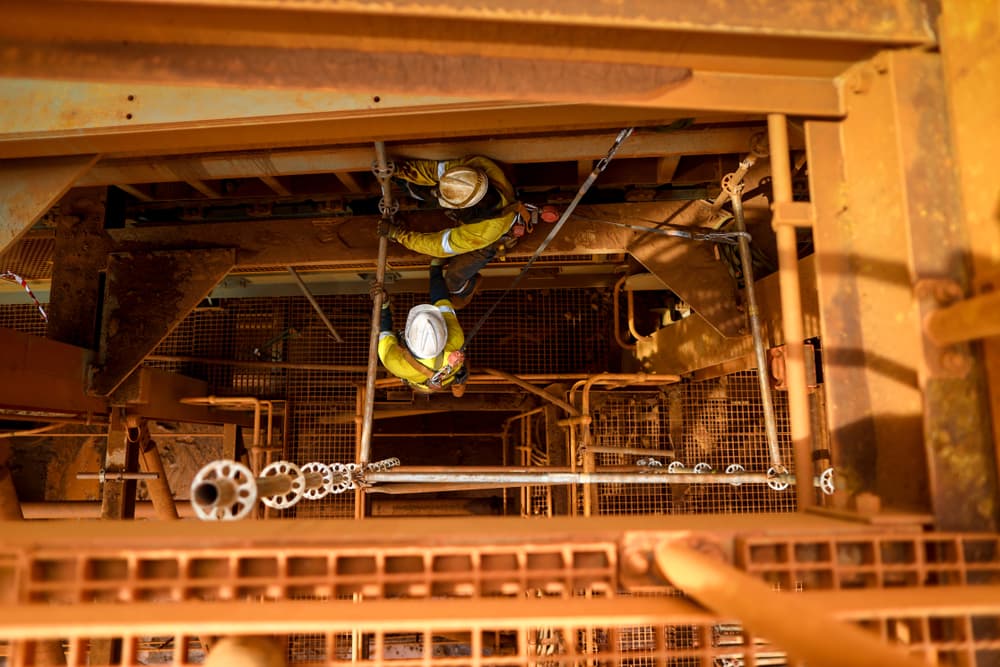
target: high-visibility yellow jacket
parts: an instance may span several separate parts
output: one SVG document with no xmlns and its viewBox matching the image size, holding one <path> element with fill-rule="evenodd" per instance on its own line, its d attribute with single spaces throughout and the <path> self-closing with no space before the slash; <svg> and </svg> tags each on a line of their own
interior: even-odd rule
<svg viewBox="0 0 1000 667">
<path fill-rule="evenodd" d="M 458 166 L 467 166 L 481 169 L 488 177 L 490 187 L 495 189 L 501 199 L 500 214 L 479 220 L 473 220 L 452 228 L 437 232 L 425 233 L 406 230 L 400 233 L 395 239 L 405 247 L 416 252 L 435 257 L 450 257 L 490 246 L 501 238 L 510 228 L 518 212 L 509 206 L 515 199 L 514 188 L 498 165 L 488 158 L 481 156 L 471 156 L 458 159 L 441 161 L 416 159 L 403 161 L 398 164 L 395 177 L 422 186 L 436 187 L 440 178 L 448 169 Z"/>
<path fill-rule="evenodd" d="M 390 323 L 387 328 L 383 317 L 383 326 L 379 336 L 378 349 L 379 357 L 386 369 L 418 390 L 429 391 L 428 378 L 410 364 L 403 354 L 402 347 Z M 417 362 L 436 372 L 445 366 L 450 353 L 460 350 L 464 343 L 464 334 L 450 301 L 442 298 L 434 304 L 442 313 L 447 327 L 447 338 L 444 350 L 438 357 L 429 359 L 415 358 Z M 441 387 L 448 386 L 455 380 L 455 376 L 463 364 L 459 364 L 450 371 L 440 382 Z"/>
</svg>

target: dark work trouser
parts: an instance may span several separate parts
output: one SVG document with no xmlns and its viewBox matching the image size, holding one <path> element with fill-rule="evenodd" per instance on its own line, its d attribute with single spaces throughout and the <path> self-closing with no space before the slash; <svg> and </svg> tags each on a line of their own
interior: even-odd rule
<svg viewBox="0 0 1000 667">
<path fill-rule="evenodd" d="M 452 296 L 466 296 L 473 288 L 472 278 L 478 274 L 480 270 L 497 256 L 496 242 L 487 247 L 459 255 L 451 259 L 448 264 L 445 280 L 448 289 Z"/>
</svg>

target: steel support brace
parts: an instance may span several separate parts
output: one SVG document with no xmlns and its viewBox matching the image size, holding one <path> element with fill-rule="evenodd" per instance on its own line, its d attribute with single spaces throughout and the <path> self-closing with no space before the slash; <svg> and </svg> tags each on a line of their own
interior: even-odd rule
<svg viewBox="0 0 1000 667">
<path fill-rule="evenodd" d="M 93 154 L 53 159 L 28 159 L 0 161 L 0 254 L 26 232 L 96 161 L 98 156 Z"/>
<path fill-rule="evenodd" d="M 704 318 L 696 312 L 689 317 L 662 328 L 637 344 L 637 356 L 645 370 L 683 375 L 692 374 L 701 379 L 756 367 L 750 335 L 733 338 L 724 337 Z M 769 348 L 781 345 L 784 341 L 781 323 L 781 310 L 778 273 L 757 281 L 757 292 L 765 336 Z M 804 338 L 820 337 L 819 308 L 816 297 L 814 256 L 808 256 L 799 261 L 799 271 L 802 277 L 803 311 L 805 322 Z M 690 345 L 691 340 L 698 340 L 698 345 Z"/>
<path fill-rule="evenodd" d="M 97 323 L 100 309 L 101 273 L 105 267 L 110 239 L 105 235 L 106 188 L 77 188 L 62 200 L 56 227 L 55 246 L 52 259 L 53 271 L 49 296 L 47 338 L 91 350 L 96 348 Z"/>
<path fill-rule="evenodd" d="M 995 455 L 990 438 L 980 368 L 972 364 L 969 373 L 942 371 L 938 350 L 922 332 L 921 322 L 930 307 L 914 292 L 918 281 L 946 278 L 962 285 L 968 246 L 963 230 L 950 149 L 947 118 L 940 93 L 943 87 L 940 56 L 931 53 L 895 52 L 856 66 L 848 76 L 848 116 L 842 123 L 806 122 L 812 196 L 817 218 L 814 237 L 823 328 L 824 364 L 835 464 L 849 492 L 871 491 L 882 498 L 883 506 L 924 511 L 932 502 L 938 527 L 950 529 L 993 529 L 996 525 Z"/>
<path fill-rule="evenodd" d="M 235 262 L 235 251 L 229 247 L 213 249 L 118 253 L 109 256 L 104 307 L 102 316 L 98 365 L 93 368 L 90 389 L 93 394 L 107 395 L 117 388 L 156 346 L 171 332 L 232 268 Z"/>
<path fill-rule="evenodd" d="M 716 258 L 714 245 L 656 234 L 645 234 L 633 241 L 627 249 L 646 269 L 656 276 L 672 291 L 710 324 L 721 336 L 734 337 L 744 335 L 746 328 L 746 318 L 738 308 L 738 289 L 724 262 Z M 689 202 L 676 210 L 666 221 L 672 225 L 698 225 L 704 223 L 702 206 L 697 202 Z"/>
<path fill-rule="evenodd" d="M 240 249 L 235 261 L 236 266 L 286 267 L 318 264 L 347 266 L 370 262 L 377 255 L 378 239 L 372 230 L 377 228 L 379 216 L 351 216 L 316 220 L 282 219 L 257 222 L 203 223 L 184 227 L 182 236 L 176 227 L 134 227 L 109 231 L 118 252 L 166 250 L 179 247 L 231 247 Z M 633 231 L 604 224 L 588 218 L 616 219 L 661 219 L 670 215 L 682 205 L 677 202 L 581 206 L 564 231 L 548 246 L 547 255 L 611 254 L 624 252 L 636 235 Z M 407 226 L 417 231 L 438 231 L 446 226 L 439 212 L 416 211 L 407 214 Z M 541 242 L 543 235 L 536 233 L 522 240 L 507 256 L 521 258 L 530 256 Z M 415 258 L 420 256 L 394 243 L 388 251 L 388 259 Z"/>
</svg>

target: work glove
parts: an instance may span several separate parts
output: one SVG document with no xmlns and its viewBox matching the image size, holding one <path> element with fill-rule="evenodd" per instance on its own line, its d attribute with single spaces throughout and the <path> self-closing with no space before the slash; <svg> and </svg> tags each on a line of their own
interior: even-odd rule
<svg viewBox="0 0 1000 667">
<path fill-rule="evenodd" d="M 383 219 L 379 224 L 378 229 L 378 234 L 385 237 L 393 241 L 397 241 L 400 234 L 406 230 L 405 226 L 402 222 Z"/>
<path fill-rule="evenodd" d="M 390 298 L 388 294 L 384 289 L 381 283 L 373 282 L 370 285 L 369 294 L 373 301 L 375 301 L 378 295 L 382 294 L 382 308 L 386 308 L 390 307 Z"/>
</svg>

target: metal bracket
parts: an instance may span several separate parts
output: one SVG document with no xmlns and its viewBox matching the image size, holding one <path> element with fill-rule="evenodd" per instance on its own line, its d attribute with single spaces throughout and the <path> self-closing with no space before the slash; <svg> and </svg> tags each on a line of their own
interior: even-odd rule
<svg viewBox="0 0 1000 667">
<path fill-rule="evenodd" d="M 774 390 L 788 391 L 785 361 L 785 344 L 768 350 L 771 385 Z M 811 394 L 818 386 L 815 350 L 814 346 L 810 344 L 804 344 L 804 353 L 807 385 Z"/>
<path fill-rule="evenodd" d="M 107 396 L 128 377 L 156 347 L 212 290 L 234 265 L 236 253 L 232 248 L 191 250 L 149 251 L 110 254 L 108 260 L 105 300 L 101 320 L 98 364 L 91 367 L 88 391 L 92 394 Z"/>
<path fill-rule="evenodd" d="M 972 368 L 973 360 L 967 344 L 961 344 L 942 346 L 937 345 L 927 333 L 927 317 L 936 311 L 950 306 L 964 298 L 964 291 L 958 283 L 950 279 L 920 279 L 914 286 L 914 293 L 919 305 L 918 312 L 924 315 L 923 337 L 924 365 L 929 378 L 964 378 Z"/>
</svg>

